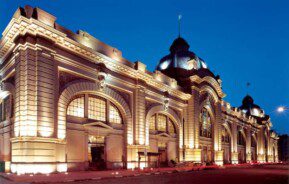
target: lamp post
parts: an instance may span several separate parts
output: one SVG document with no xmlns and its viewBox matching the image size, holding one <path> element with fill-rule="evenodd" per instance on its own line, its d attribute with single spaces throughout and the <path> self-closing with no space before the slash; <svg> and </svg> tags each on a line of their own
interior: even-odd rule
<svg viewBox="0 0 289 184">
<path fill-rule="evenodd" d="M 283 113 L 285 111 L 289 110 L 289 108 L 284 106 L 279 106 L 277 109 L 278 114 L 279 113 Z"/>
</svg>

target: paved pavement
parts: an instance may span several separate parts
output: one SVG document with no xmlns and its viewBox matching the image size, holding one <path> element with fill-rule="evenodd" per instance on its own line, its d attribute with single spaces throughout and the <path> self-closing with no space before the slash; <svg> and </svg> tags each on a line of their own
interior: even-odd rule
<svg viewBox="0 0 289 184">
<path fill-rule="evenodd" d="M 68 184 L 95 184 L 99 183 L 106 184 L 126 184 L 130 183 L 135 184 L 135 183 L 142 184 L 147 184 L 145 183 L 154 184 L 158 184 L 165 183 L 163 184 L 178 183 L 211 184 L 289 184 L 289 165 L 270 165 L 268 166 L 261 166 L 234 168 L 221 169 L 209 170 L 196 171 L 172 173 L 156 174 L 147 175 L 143 175 L 132 177 L 118 178 L 98 180 L 91 180 L 75 182 L 71 182 Z"/>
<path fill-rule="evenodd" d="M 177 171 L 175 168 L 165 168 L 160 170 L 146 171 L 130 171 L 126 170 L 120 171 L 84 172 L 73 172 L 65 174 L 36 175 L 31 176 L 27 175 L 23 176 L 9 175 L 10 180 L 18 181 L 16 182 L 5 180 L 0 174 L 0 184 L 10 184 L 22 182 L 30 183 L 34 181 L 35 182 L 45 183 L 52 182 L 55 184 L 63 184 L 63 182 L 71 184 L 79 184 L 110 183 L 114 184 L 115 183 L 119 184 L 126 183 L 178 183 L 194 183 L 205 184 L 209 183 L 232 184 L 252 184 L 250 183 L 259 184 L 289 184 L 289 165 L 282 165 L 256 165 L 252 166 L 248 165 L 238 166 L 228 166 L 225 168 L 219 168 L 211 167 L 204 170 L 196 171 L 190 171 L 187 169 L 182 168 Z M 2 174 L 2 176 L 8 177 L 6 176 Z"/>
</svg>

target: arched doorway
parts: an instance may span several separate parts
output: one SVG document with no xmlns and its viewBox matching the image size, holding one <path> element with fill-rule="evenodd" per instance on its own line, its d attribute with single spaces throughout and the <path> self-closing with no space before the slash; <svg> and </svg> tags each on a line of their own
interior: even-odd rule
<svg viewBox="0 0 289 184">
<path fill-rule="evenodd" d="M 171 164 L 174 164 L 179 161 L 178 156 L 178 137 L 177 128 L 175 120 L 168 114 L 159 112 L 160 113 L 156 113 L 149 117 L 148 122 L 149 120 L 149 145 L 150 147 L 148 153 L 147 152 L 148 157 L 147 164 L 148 162 L 148 167 L 165 167 Z"/>
<path fill-rule="evenodd" d="M 223 124 L 222 129 L 222 144 L 223 152 L 224 164 L 228 164 L 231 163 L 231 139 L 230 135 L 228 131 Z"/>
<path fill-rule="evenodd" d="M 212 116 L 209 111 L 206 107 L 203 107 L 200 114 L 199 121 L 199 131 L 201 148 L 202 152 L 201 154 L 202 156 L 201 161 L 206 163 L 210 164 L 213 162 L 214 158 L 213 136 L 213 127 Z"/>
<path fill-rule="evenodd" d="M 238 157 L 239 163 L 246 163 L 246 141 L 245 136 L 243 132 L 244 131 L 239 128 L 240 130 L 238 132 L 237 137 L 237 141 Z"/>
<path fill-rule="evenodd" d="M 102 170 L 108 168 L 120 168 L 125 167 L 125 135 L 123 117 L 117 105 L 112 101 L 103 97 L 89 93 L 80 93 L 82 94 L 75 95 L 69 103 L 66 113 L 67 113 L 66 119 L 69 126 L 79 130 L 78 133 L 70 127 L 67 131 L 67 136 L 68 154 L 67 152 L 68 161 L 73 161 L 77 155 L 84 154 L 90 170 Z M 77 146 L 82 140 L 75 139 L 80 135 L 76 134 L 84 134 L 83 138 L 86 146 L 78 147 Z M 81 150 L 86 148 L 86 151 Z"/>
</svg>

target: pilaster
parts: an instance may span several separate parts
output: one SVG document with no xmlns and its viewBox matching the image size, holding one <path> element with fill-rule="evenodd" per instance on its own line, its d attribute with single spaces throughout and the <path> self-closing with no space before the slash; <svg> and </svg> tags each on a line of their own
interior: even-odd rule
<svg viewBox="0 0 289 184">
<path fill-rule="evenodd" d="M 257 161 L 261 163 L 266 162 L 266 158 L 265 153 L 266 155 L 265 146 L 265 142 L 264 127 L 261 127 L 258 132 L 257 134 L 258 144 L 257 157 Z"/>
<path fill-rule="evenodd" d="M 199 92 L 196 90 L 192 88 L 192 92 L 191 95 L 192 95 L 188 102 L 187 121 L 187 145 L 188 143 L 187 148 L 185 151 L 185 160 L 188 161 L 201 162 L 201 149 L 199 149 L 199 117 L 200 113 L 199 102 Z"/>
<path fill-rule="evenodd" d="M 222 144 L 221 140 L 222 142 L 221 128 L 222 124 L 221 109 L 221 104 L 218 102 L 217 102 L 214 104 L 215 108 L 215 114 L 214 131 L 214 152 L 215 150 L 214 159 L 216 164 L 219 165 L 223 165 L 223 157 Z"/>
<path fill-rule="evenodd" d="M 249 127 L 245 129 L 246 139 L 246 162 L 249 163 L 250 163 L 252 159 L 251 154 L 252 154 L 251 151 L 251 136 L 252 138 L 251 133 L 251 127 L 250 129 Z"/>
<path fill-rule="evenodd" d="M 144 87 L 140 86 L 139 86 L 135 89 L 134 94 L 134 113 L 135 131 L 135 135 L 136 135 L 135 139 L 135 143 L 138 145 L 143 145 L 147 144 L 148 146 L 149 142 L 148 142 L 149 140 L 145 137 L 149 137 L 145 134 L 147 134 L 150 132 L 146 132 L 145 115 L 145 91 Z"/>
<path fill-rule="evenodd" d="M 238 164 L 239 160 L 238 162 L 238 152 L 237 152 L 233 151 L 235 152 L 231 152 L 231 158 L 232 162 L 231 160 L 232 164 Z"/>
<path fill-rule="evenodd" d="M 237 142 L 237 126 L 236 122 L 232 122 L 232 145 L 231 156 L 232 164 L 238 164 L 238 157 Z"/>
<path fill-rule="evenodd" d="M 40 172 L 42 173 L 58 171 L 65 172 L 67 168 L 65 152 L 66 141 L 55 139 L 56 135 L 56 123 L 58 91 L 57 67 L 54 61 L 54 52 L 49 48 L 53 43 L 47 41 L 41 38 L 35 38 L 28 36 L 19 37 L 19 47 L 14 51 L 16 56 L 15 59 L 15 113 L 14 136 L 13 140 L 11 140 L 11 171 L 18 173 L 33 173 Z"/>
</svg>

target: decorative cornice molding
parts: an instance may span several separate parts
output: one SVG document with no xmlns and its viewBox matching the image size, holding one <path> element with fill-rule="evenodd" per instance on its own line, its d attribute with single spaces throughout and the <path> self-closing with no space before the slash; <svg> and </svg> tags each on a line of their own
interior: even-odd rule
<svg viewBox="0 0 289 184">
<path fill-rule="evenodd" d="M 172 95 L 182 99 L 182 100 L 186 100 L 190 98 L 190 94 L 185 93 L 166 84 L 162 82 L 155 79 L 153 75 L 148 74 L 141 70 L 137 70 L 131 67 L 125 65 L 106 56 L 67 37 L 67 35 L 37 20 L 33 19 L 28 19 L 25 17 L 21 16 L 17 19 L 13 18 L 10 22 L 7 27 L 3 33 L 3 36 L 0 42 L 0 58 L 3 62 L 9 52 L 15 45 L 14 40 L 19 35 L 24 35 L 28 33 L 35 36 L 39 35 L 49 39 L 55 42 L 55 44 L 59 46 L 69 50 L 93 63 L 103 63 L 110 69 L 114 71 L 133 78 L 143 80 L 149 85 L 163 91 L 168 91 Z"/>
</svg>

